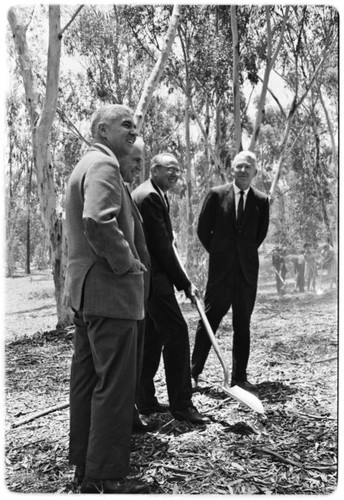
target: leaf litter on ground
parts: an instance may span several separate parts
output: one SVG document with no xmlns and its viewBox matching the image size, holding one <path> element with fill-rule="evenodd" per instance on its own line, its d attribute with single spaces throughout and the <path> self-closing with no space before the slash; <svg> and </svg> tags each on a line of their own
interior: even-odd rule
<svg viewBox="0 0 344 500">
<path fill-rule="evenodd" d="M 152 493 L 165 494 L 330 494 L 337 488 L 337 349 L 336 296 L 334 292 L 317 297 L 308 295 L 278 299 L 268 288 L 258 298 L 252 318 L 252 342 L 249 368 L 265 408 L 265 414 L 260 416 L 222 392 L 223 372 L 215 354 L 212 350 L 202 375 L 206 383 L 193 394 L 193 401 L 198 410 L 210 416 L 210 424 L 198 427 L 174 420 L 170 414 L 157 414 L 143 418 L 147 422 L 158 422 L 158 429 L 152 433 L 132 435 L 130 476 L 141 478 L 150 485 Z M 52 329 L 15 339 L 6 343 L 6 485 L 11 492 L 41 493 L 74 493 L 73 468 L 68 463 L 68 404 L 69 376 L 73 337 L 73 328 L 60 331 Z M 232 334 L 229 313 L 219 330 L 218 342 L 230 366 Z M 189 326 L 191 346 L 198 320 L 197 311 L 187 302 L 180 305 Z M 162 404 L 168 402 L 162 365 L 156 378 L 157 395 Z M 40 416 L 47 409 L 56 408 L 50 413 Z"/>
</svg>

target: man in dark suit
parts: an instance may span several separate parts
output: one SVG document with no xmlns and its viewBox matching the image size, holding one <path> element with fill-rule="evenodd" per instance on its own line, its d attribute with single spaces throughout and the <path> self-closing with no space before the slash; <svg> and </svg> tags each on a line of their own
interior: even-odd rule
<svg viewBox="0 0 344 500">
<path fill-rule="evenodd" d="M 257 172 L 255 155 L 249 151 L 241 151 L 233 160 L 232 169 L 234 178 L 233 182 L 212 188 L 206 197 L 199 217 L 198 228 L 199 239 L 209 254 L 209 271 L 205 297 L 205 313 L 215 333 L 223 317 L 232 305 L 233 342 L 232 359 L 232 385 L 238 385 L 244 389 L 254 391 L 255 387 L 247 379 L 247 368 L 250 346 L 250 320 L 256 297 L 259 263 L 258 250 L 267 233 L 269 221 L 269 200 L 267 196 L 251 186 L 251 182 Z M 202 372 L 211 347 L 211 343 L 201 320 L 196 331 L 195 343 L 192 355 L 192 376 L 196 385 Z"/>
<path fill-rule="evenodd" d="M 75 167 L 69 179 L 66 196 L 66 218 L 68 253 L 68 262 L 65 287 L 66 304 L 72 308 L 75 314 L 75 345 L 72 363 L 70 389 L 70 463 L 76 465 L 75 480 L 81 483 L 80 492 L 85 493 L 138 493 L 148 491 L 144 484 L 124 479 L 129 470 L 130 446 L 136 385 L 137 341 L 137 324 L 144 316 L 144 274 L 147 270 L 145 242 L 142 226 L 135 206 L 121 176 L 119 162 L 130 153 L 137 136 L 132 111 L 123 105 L 109 105 L 101 108 L 94 115 L 91 127 L 94 143 Z"/>
<path fill-rule="evenodd" d="M 132 147 L 131 152 L 121 159 L 120 164 L 120 169 L 123 180 L 129 187 L 141 172 L 144 160 L 144 144 L 141 138 L 137 138 Z M 144 318 L 138 322 L 137 335 L 137 355 L 136 394 L 138 394 L 139 384 L 140 383 L 144 348 L 144 338 L 145 320 Z M 156 429 L 156 423 L 143 423 L 135 404 L 133 422 L 133 433 L 145 433 Z M 150 264 L 150 259 L 145 240 L 142 237 L 142 233 L 137 231 L 139 237 L 135 239 L 135 244 L 142 261 L 149 270 Z M 144 273 L 144 308 L 146 308 L 149 290 L 150 278 L 150 273 L 149 271 Z M 143 221 L 141 215 L 135 203 L 132 203 L 132 207 L 135 212 L 136 217 L 141 221 L 141 228 Z"/>
<path fill-rule="evenodd" d="M 174 287 L 185 292 L 186 296 L 192 300 L 197 291 L 188 278 L 181 266 L 173 245 L 173 234 L 169 212 L 169 204 L 166 194 L 178 181 L 180 170 L 178 162 L 172 154 L 163 153 L 154 157 L 151 164 L 151 177 L 133 191 L 132 195 L 142 215 L 147 244 L 151 260 L 151 289 L 147 305 L 144 353 L 141 380 L 137 403 L 140 413 L 147 414 L 167 411 L 159 403 L 155 395 L 154 378 L 160 362 L 161 352 L 163 353 L 167 389 L 171 413 L 177 419 L 197 424 L 203 424 L 210 420 L 198 412 L 192 403 L 192 392 L 190 368 L 190 353 L 188 329 L 175 296 Z"/>
</svg>

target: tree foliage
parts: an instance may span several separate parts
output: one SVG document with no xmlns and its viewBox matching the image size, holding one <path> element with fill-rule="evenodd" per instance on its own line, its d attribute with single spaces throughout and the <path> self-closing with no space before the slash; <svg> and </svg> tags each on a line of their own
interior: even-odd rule
<svg viewBox="0 0 344 500">
<path fill-rule="evenodd" d="M 230 165 L 236 150 L 236 135 L 245 149 L 252 147 L 257 155 L 260 169 L 255 181 L 257 187 L 272 194 L 271 225 L 267 245 L 283 242 L 292 249 L 308 241 L 315 245 L 328 238 L 335 243 L 337 226 L 338 118 L 338 13 L 333 7 L 304 5 L 282 6 L 239 5 L 196 5 L 180 5 L 178 28 L 167 63 L 147 107 L 141 132 L 146 145 L 146 162 L 141 181 L 148 176 L 150 159 L 160 151 L 171 151 L 181 160 L 183 176 L 172 198 L 173 222 L 178 243 L 193 279 L 202 283 L 206 269 L 206 256 L 196 237 L 197 217 L 207 189 L 213 185 L 231 180 Z M 148 79 L 161 55 L 173 10 L 173 5 L 116 5 L 85 5 L 74 19 L 70 5 L 61 7 L 62 24 L 69 26 L 63 30 L 56 110 L 49 139 L 54 188 L 56 194 L 55 211 L 63 217 L 65 185 L 70 172 L 90 143 L 89 122 L 93 111 L 103 103 L 124 103 L 136 110 Z M 25 95 L 13 42 L 8 35 L 8 58 L 12 84 L 7 103 L 8 136 L 7 207 L 8 259 L 24 261 L 24 224 L 19 222 L 18 211 L 26 211 L 27 167 L 34 153 L 30 145 L 30 118 L 23 106 Z M 47 47 L 48 27 L 48 8 L 42 7 L 19 9 L 25 20 L 32 64 L 35 90 L 31 116 L 41 116 L 47 90 L 48 69 L 42 47 Z M 40 182 L 34 171 L 30 214 L 36 218 Z M 32 256 L 41 243 L 39 223 L 32 223 Z M 235 70 L 238 76 L 238 109 L 234 109 L 233 78 Z M 237 46 L 237 59 L 233 58 L 234 33 Z M 18 258 L 13 259 L 14 248 L 21 248 Z M 240 131 L 236 118 L 240 115 Z"/>
</svg>

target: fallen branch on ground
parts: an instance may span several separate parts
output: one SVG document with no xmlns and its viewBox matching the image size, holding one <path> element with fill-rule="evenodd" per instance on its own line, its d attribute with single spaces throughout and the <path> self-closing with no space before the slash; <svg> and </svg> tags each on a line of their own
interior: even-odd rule
<svg viewBox="0 0 344 500">
<path fill-rule="evenodd" d="M 12 423 L 11 427 L 13 428 L 18 427 L 27 423 L 31 422 L 31 421 L 46 415 L 53 412 L 65 409 L 65 408 L 69 407 L 69 403 L 66 403 L 66 402 L 59 405 L 54 406 L 42 411 L 38 412 L 35 413 L 16 422 Z"/>
<path fill-rule="evenodd" d="M 266 448 L 262 448 L 254 447 L 253 450 L 257 452 L 264 453 L 268 454 L 281 461 L 289 465 L 295 466 L 296 467 L 303 468 L 308 470 L 335 471 L 337 470 L 337 467 L 332 465 L 323 464 L 317 465 L 308 465 L 289 459 L 284 457 L 278 453 L 272 450 Z"/>
<path fill-rule="evenodd" d="M 331 358 L 316 360 L 312 362 L 314 363 L 321 363 L 326 362 L 333 361 L 338 359 L 337 356 L 335 357 L 331 357 Z"/>
</svg>

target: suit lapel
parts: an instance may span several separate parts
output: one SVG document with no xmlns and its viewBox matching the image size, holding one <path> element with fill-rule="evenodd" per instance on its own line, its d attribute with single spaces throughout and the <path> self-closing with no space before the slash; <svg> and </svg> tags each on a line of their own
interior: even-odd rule
<svg viewBox="0 0 344 500">
<path fill-rule="evenodd" d="M 163 198 L 159 189 L 152 179 L 151 182 L 151 183 L 155 191 L 159 195 L 161 202 L 162 205 L 164 209 L 164 216 L 168 229 L 169 232 L 172 236 L 173 239 L 173 233 L 172 226 L 168 210 L 164 198 Z"/>
<path fill-rule="evenodd" d="M 236 219 L 235 200 L 234 189 L 232 184 L 229 184 L 227 190 L 228 207 L 228 211 L 230 218 L 234 225 L 236 225 Z"/>
<path fill-rule="evenodd" d="M 152 179 L 151 182 L 151 183 L 155 191 L 156 191 L 160 198 L 163 205 L 167 212 L 168 212 L 166 205 L 165 199 L 163 197 L 160 190 L 156 184 Z"/>
</svg>

